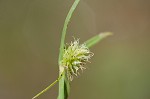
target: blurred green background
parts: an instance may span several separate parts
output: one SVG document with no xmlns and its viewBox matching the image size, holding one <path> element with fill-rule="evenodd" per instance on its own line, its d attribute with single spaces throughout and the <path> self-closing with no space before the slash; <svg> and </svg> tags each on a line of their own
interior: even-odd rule
<svg viewBox="0 0 150 99">
<path fill-rule="evenodd" d="M 73 80 L 71 84 L 71 93 L 69 99 L 150 99 L 150 27 L 150 0 L 81 0 L 81 1 L 74 14 L 69 25 L 66 42 L 73 40 L 72 36 L 80 39 L 81 43 L 82 42 L 95 35 L 101 32 L 110 31 L 114 33 L 114 35 L 104 40 L 92 48 L 91 49 L 95 54 L 91 61 L 92 63 L 87 65 L 88 68 L 78 77 Z M 0 0 L 0 99 L 31 99 L 32 97 L 51 83 L 58 77 L 58 67 L 57 63 L 61 32 L 66 15 L 74 0 Z M 39 98 L 40 99 L 56 99 L 58 90 L 58 84 Z"/>
</svg>

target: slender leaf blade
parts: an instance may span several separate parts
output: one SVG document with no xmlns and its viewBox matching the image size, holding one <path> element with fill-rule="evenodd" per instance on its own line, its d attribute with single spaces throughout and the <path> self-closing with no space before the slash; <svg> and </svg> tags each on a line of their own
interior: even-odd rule
<svg viewBox="0 0 150 99">
<path fill-rule="evenodd" d="M 89 48 L 93 46 L 105 38 L 113 34 L 110 32 L 103 32 L 105 33 L 101 33 L 91 38 L 84 43 L 88 46 L 86 47 L 90 47 Z"/>
</svg>

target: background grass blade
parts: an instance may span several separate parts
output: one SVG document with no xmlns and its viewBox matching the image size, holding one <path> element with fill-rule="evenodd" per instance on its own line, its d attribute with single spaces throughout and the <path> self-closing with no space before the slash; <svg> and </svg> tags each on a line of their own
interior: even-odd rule
<svg viewBox="0 0 150 99">
<path fill-rule="evenodd" d="M 88 46 L 86 47 L 90 47 L 89 48 L 93 46 L 105 38 L 113 34 L 110 32 L 103 32 L 105 33 L 101 33 L 91 38 L 84 43 Z"/>
</svg>

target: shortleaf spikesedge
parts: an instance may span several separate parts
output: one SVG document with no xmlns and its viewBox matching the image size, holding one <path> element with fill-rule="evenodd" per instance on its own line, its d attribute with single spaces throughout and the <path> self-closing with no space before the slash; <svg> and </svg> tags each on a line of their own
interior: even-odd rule
<svg viewBox="0 0 150 99">
<path fill-rule="evenodd" d="M 79 44 L 79 39 L 73 39 L 75 40 L 70 43 L 71 44 L 65 45 L 65 39 L 67 28 L 68 25 L 73 13 L 77 6 L 80 0 L 75 0 L 73 4 L 68 13 L 64 23 L 64 27 L 63 27 L 61 40 L 60 47 L 59 57 L 58 61 L 59 69 L 59 75 L 58 79 L 57 79 L 51 84 L 47 87 L 32 98 L 33 99 L 37 98 L 38 97 L 48 90 L 58 82 L 59 82 L 59 89 L 58 98 L 56 99 L 67 99 L 70 91 L 70 81 L 74 80 L 73 79 L 73 75 L 77 75 L 76 76 L 79 74 L 79 70 L 84 70 L 85 68 L 84 66 L 94 54 L 88 49 L 93 46 L 108 36 L 112 35 L 112 33 L 111 32 L 107 32 L 101 33 L 91 38 L 84 43 L 83 44 Z"/>
</svg>

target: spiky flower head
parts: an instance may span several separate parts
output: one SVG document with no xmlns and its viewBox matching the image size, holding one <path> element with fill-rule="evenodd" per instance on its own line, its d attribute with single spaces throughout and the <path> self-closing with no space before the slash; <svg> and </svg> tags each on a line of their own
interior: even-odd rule
<svg viewBox="0 0 150 99">
<path fill-rule="evenodd" d="M 83 66 L 87 63 L 85 62 L 89 62 L 89 60 L 93 55 L 92 51 L 91 53 L 90 51 L 86 45 L 87 44 L 79 44 L 79 39 L 76 40 L 75 38 L 73 43 L 72 41 L 69 45 L 66 45 L 64 49 L 64 54 L 61 62 L 61 66 L 63 66 L 67 73 L 67 76 L 70 81 L 74 80 L 73 79 L 73 74 L 77 76 L 79 73 L 78 69 L 79 70 L 87 69 Z"/>
</svg>

